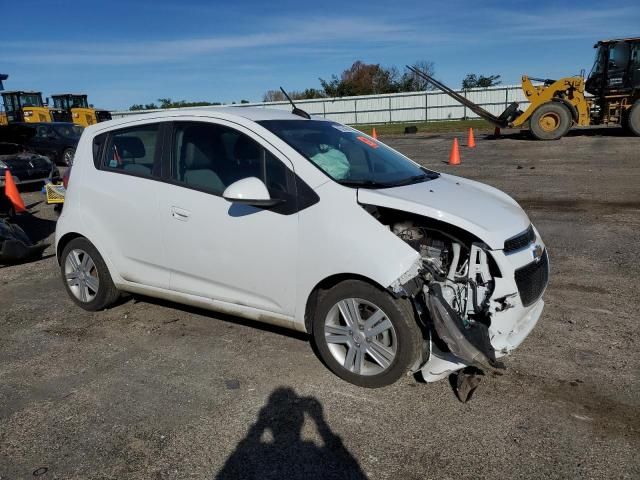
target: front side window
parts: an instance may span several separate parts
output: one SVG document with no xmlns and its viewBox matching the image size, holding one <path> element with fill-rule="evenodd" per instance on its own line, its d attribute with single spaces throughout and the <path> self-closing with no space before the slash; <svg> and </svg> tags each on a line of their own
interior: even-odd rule
<svg viewBox="0 0 640 480">
<path fill-rule="evenodd" d="M 49 131 L 47 127 L 43 125 L 40 125 L 36 127 L 36 137 L 43 139 L 48 137 L 49 135 Z"/>
<path fill-rule="evenodd" d="M 273 198 L 278 198 L 289 190 L 289 180 L 288 169 L 284 164 L 251 138 L 241 132 L 225 126 L 208 123 L 192 122 L 180 122 L 175 124 L 173 147 L 172 178 L 176 182 L 220 196 L 228 186 L 238 180 L 250 177 L 257 177 L 264 182 Z"/>
<path fill-rule="evenodd" d="M 609 51 L 609 69 L 625 69 L 629 62 L 630 47 L 629 43 L 625 42 L 619 42 L 610 46 Z"/>
<path fill-rule="evenodd" d="M 87 97 L 83 96 L 73 96 L 71 100 L 71 107 L 74 108 L 88 108 L 88 106 Z"/>
<path fill-rule="evenodd" d="M 115 131 L 110 133 L 102 165 L 106 169 L 131 174 L 150 177 L 159 174 L 159 160 L 156 160 L 156 152 L 159 135 L 159 124 L 149 124 Z"/>
<path fill-rule="evenodd" d="M 421 182 L 436 178 L 438 174 L 422 168 L 390 148 L 381 143 L 371 139 L 355 129 L 333 122 L 314 120 L 270 120 L 258 122 L 287 143 L 338 183 L 348 186 L 371 188 L 384 188 Z"/>
</svg>

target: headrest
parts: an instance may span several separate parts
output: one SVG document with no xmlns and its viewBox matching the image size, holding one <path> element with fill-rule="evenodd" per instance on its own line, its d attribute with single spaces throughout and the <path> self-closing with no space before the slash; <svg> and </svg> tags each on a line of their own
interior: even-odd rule
<svg viewBox="0 0 640 480">
<path fill-rule="evenodd" d="M 234 149 L 234 156 L 237 161 L 248 160 L 258 160 L 260 157 L 260 152 L 258 144 L 252 140 L 248 137 L 242 135 L 236 142 Z"/>
<path fill-rule="evenodd" d="M 119 155 L 123 158 L 143 158 L 146 154 L 145 148 L 143 143 L 139 137 L 127 136 L 118 136 L 114 138 L 114 144 L 116 147 Z"/>
<path fill-rule="evenodd" d="M 211 169 L 212 147 L 209 141 L 201 138 L 199 141 L 186 141 L 184 144 L 183 156 L 185 168 L 189 170 L 200 169 Z"/>
</svg>

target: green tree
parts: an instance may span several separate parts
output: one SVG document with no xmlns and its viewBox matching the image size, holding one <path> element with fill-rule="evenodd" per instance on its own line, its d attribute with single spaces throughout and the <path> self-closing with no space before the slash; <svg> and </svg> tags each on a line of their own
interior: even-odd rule
<svg viewBox="0 0 640 480">
<path fill-rule="evenodd" d="M 158 100 L 159 106 L 154 103 L 142 105 L 143 104 L 134 104 L 128 109 L 132 111 L 146 110 L 159 109 L 178 108 L 182 108 L 198 106 L 212 106 L 221 105 L 221 102 L 213 102 L 201 101 L 189 102 L 184 100 L 174 101 L 170 98 L 162 98 Z"/>
<path fill-rule="evenodd" d="M 428 82 L 406 68 L 401 73 L 396 66 L 384 67 L 379 64 L 367 64 L 361 61 L 356 61 L 338 77 L 335 73 L 327 80 L 320 78 L 320 83 L 323 89 L 324 96 L 335 97 L 392 93 L 400 92 L 421 91 L 434 88 Z M 433 62 L 424 60 L 415 62 L 414 66 L 429 75 L 434 75 L 435 69 Z"/>
<path fill-rule="evenodd" d="M 432 90 L 436 89 L 433 85 L 420 76 L 410 70 L 405 68 L 404 72 L 400 80 L 399 91 L 404 92 L 417 91 Z M 435 75 L 435 69 L 434 62 L 423 60 L 414 63 L 413 67 L 432 77 Z"/>
<path fill-rule="evenodd" d="M 472 74 L 467 74 L 462 83 L 462 89 L 481 88 L 485 88 L 495 86 L 501 84 L 500 75 L 492 75 L 488 76 Z"/>
</svg>

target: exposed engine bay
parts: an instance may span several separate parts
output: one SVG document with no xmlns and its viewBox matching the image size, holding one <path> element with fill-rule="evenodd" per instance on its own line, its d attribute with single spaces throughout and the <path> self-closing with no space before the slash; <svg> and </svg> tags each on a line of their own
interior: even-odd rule
<svg viewBox="0 0 640 480">
<path fill-rule="evenodd" d="M 421 265 L 416 276 L 411 281 L 413 285 L 396 285 L 413 300 L 417 310 L 427 326 L 436 334 L 432 337 L 441 351 L 448 351 L 469 364 L 490 369 L 505 368 L 497 359 L 489 337 L 492 313 L 505 307 L 504 303 L 490 301 L 495 285 L 494 277 L 501 275 L 483 243 L 470 238 L 459 238 L 441 229 L 410 220 L 388 224 L 391 231 L 417 251 L 421 257 Z"/>
</svg>

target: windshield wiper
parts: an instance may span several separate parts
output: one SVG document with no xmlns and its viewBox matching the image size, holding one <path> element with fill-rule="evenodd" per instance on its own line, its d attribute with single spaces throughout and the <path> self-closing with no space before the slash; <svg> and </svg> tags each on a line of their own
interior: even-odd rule
<svg viewBox="0 0 640 480">
<path fill-rule="evenodd" d="M 342 185 L 352 187 L 375 188 L 387 188 L 396 185 L 391 183 L 379 182 L 372 180 L 342 180 L 338 182 Z"/>
<path fill-rule="evenodd" d="M 394 182 L 390 185 L 395 186 L 399 186 L 408 185 L 421 182 L 427 180 L 431 180 L 439 177 L 439 174 L 432 174 L 425 173 L 417 175 L 411 176 L 405 179 Z"/>
</svg>

